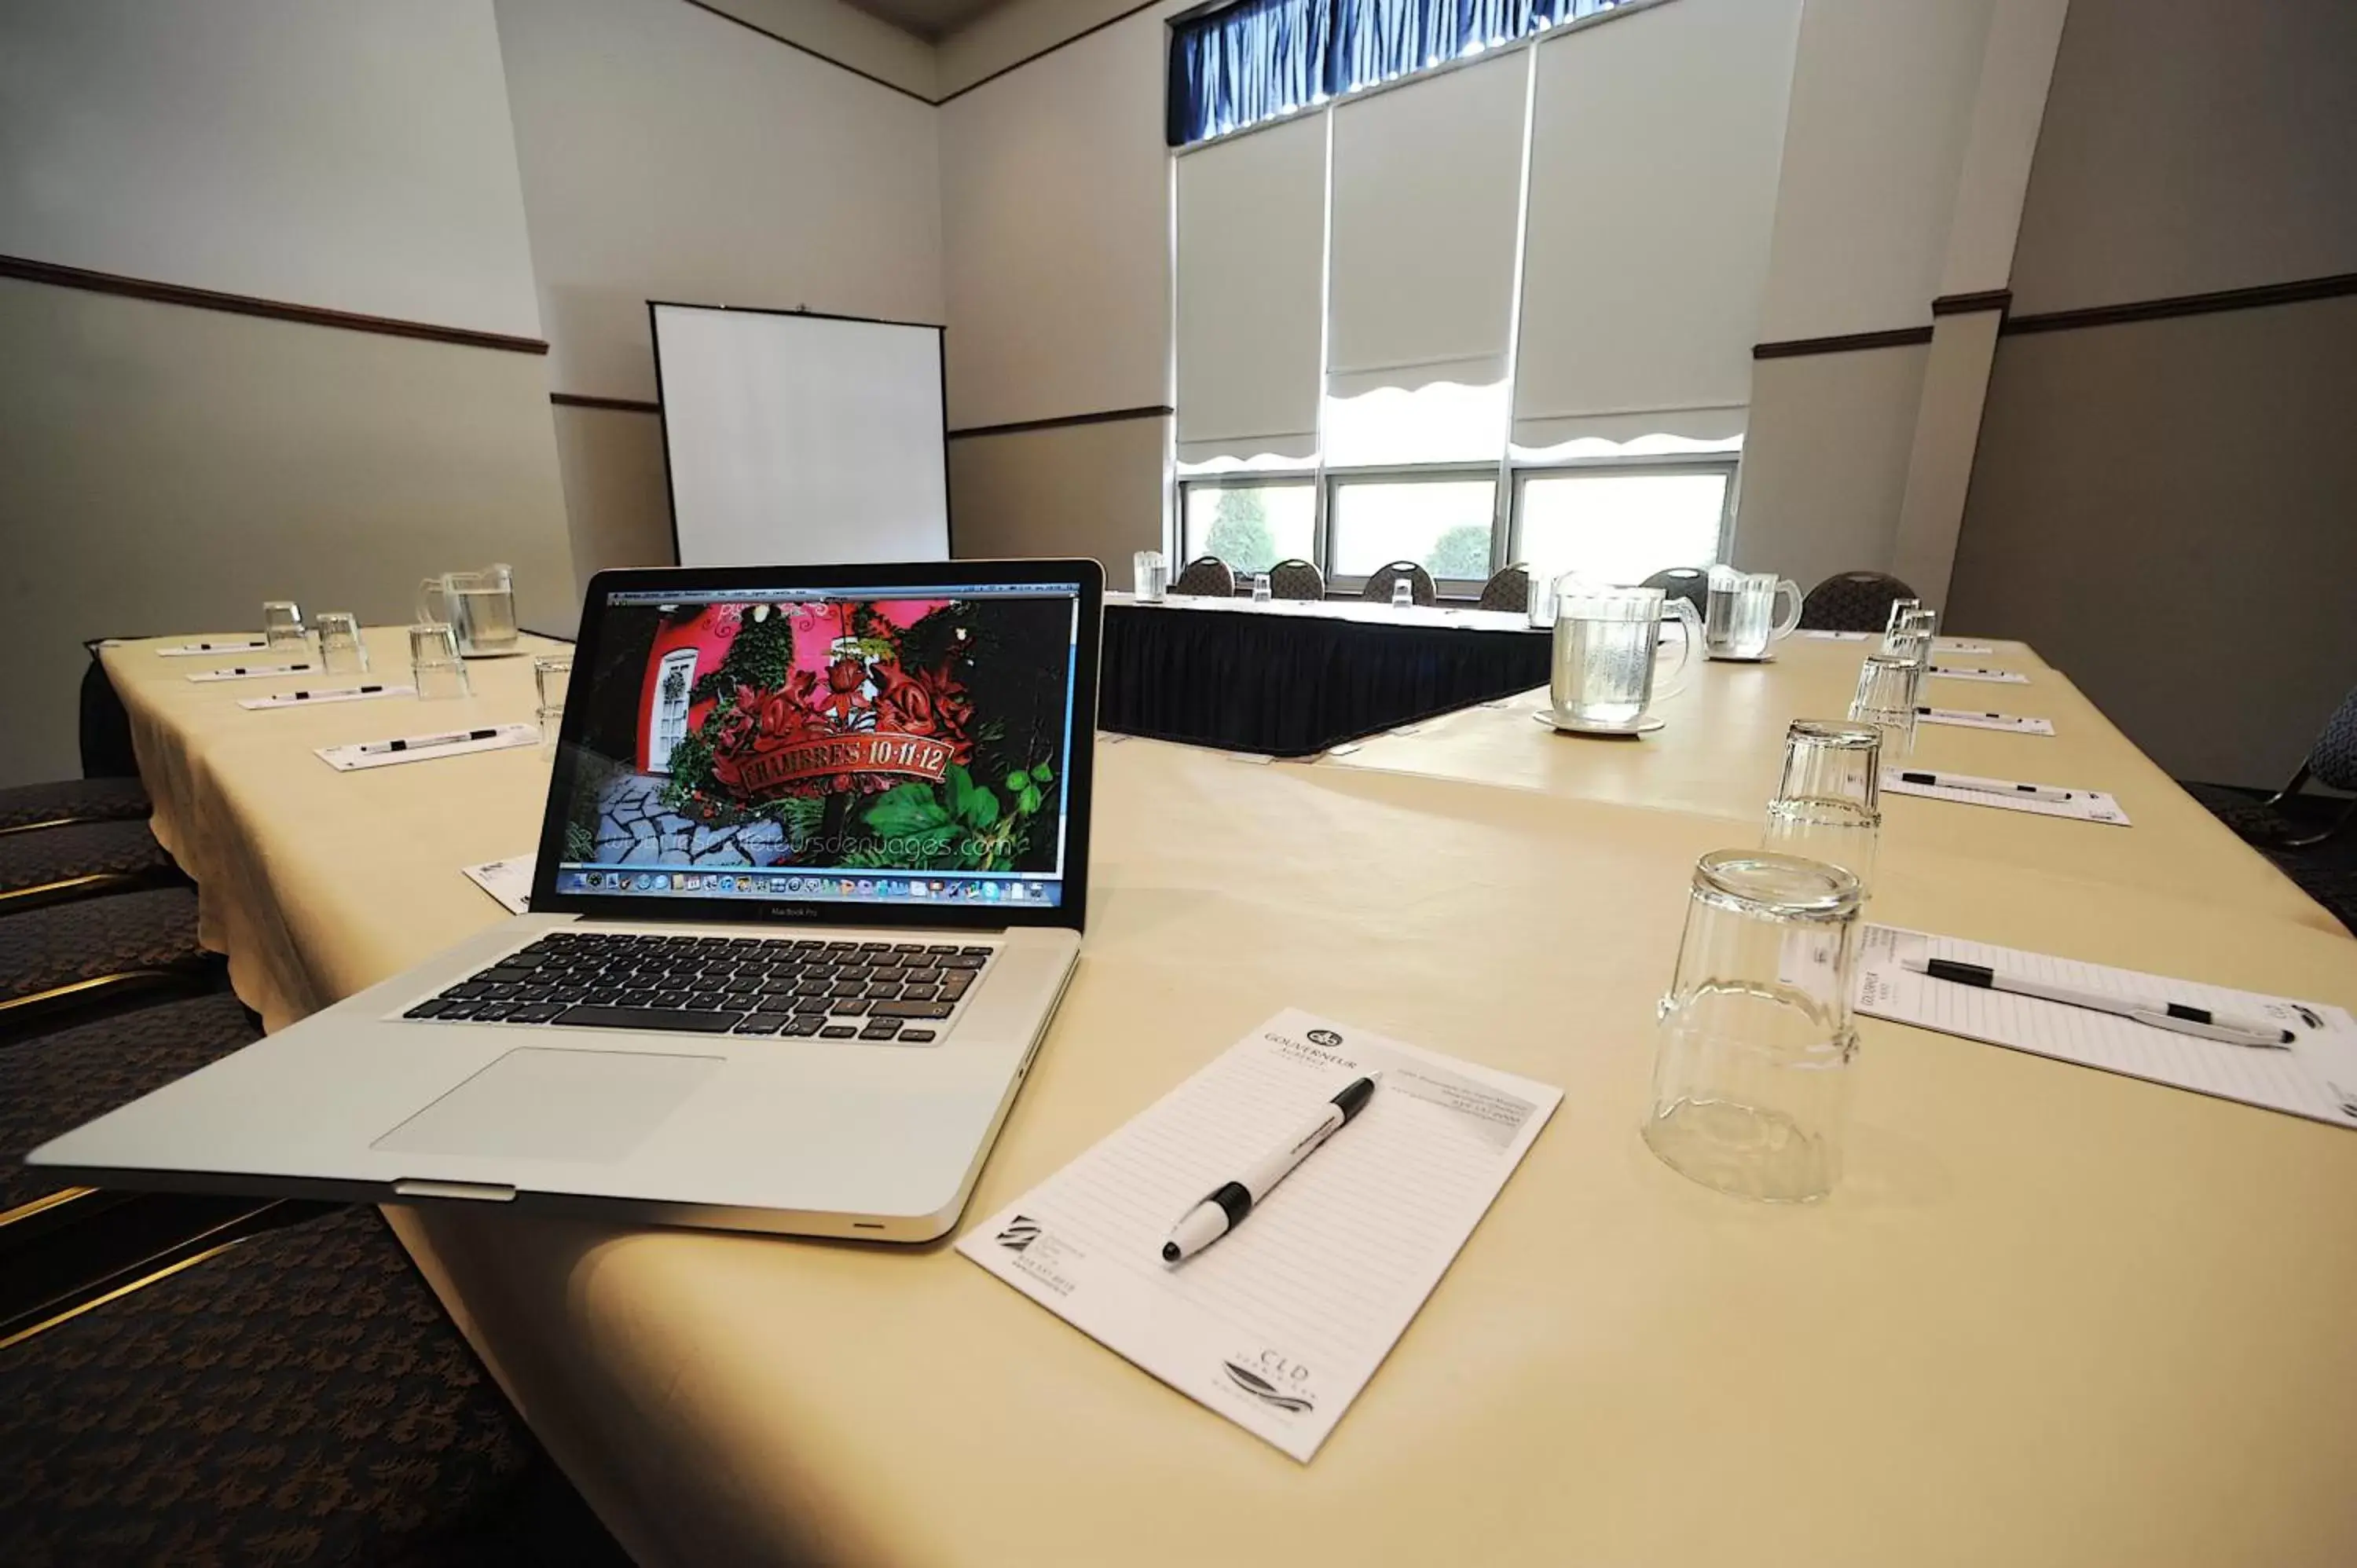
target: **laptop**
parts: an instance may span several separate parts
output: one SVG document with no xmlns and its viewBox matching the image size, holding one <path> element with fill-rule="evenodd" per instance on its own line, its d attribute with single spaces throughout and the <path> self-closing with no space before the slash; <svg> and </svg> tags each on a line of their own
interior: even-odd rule
<svg viewBox="0 0 2357 1568">
<path fill-rule="evenodd" d="M 1085 914 L 1102 572 L 1092 560 L 602 572 L 590 583 L 539 844 L 529 912 L 31 1152 L 27 1162 L 92 1185 L 579 1211 L 644 1222 L 915 1242 L 940 1237 L 956 1221 L 1075 966 Z"/>
</svg>

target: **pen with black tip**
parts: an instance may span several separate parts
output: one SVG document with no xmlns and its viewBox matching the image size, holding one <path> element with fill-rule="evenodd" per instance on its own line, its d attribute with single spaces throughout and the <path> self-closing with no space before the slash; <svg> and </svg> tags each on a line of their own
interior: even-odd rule
<svg viewBox="0 0 2357 1568">
<path fill-rule="evenodd" d="M 1316 1119 L 1259 1160 L 1243 1175 L 1216 1187 L 1178 1221 L 1161 1248 L 1165 1263 L 1177 1263 L 1204 1249 L 1231 1230 L 1297 1165 L 1358 1114 L 1372 1099 L 1380 1072 L 1355 1079 L 1333 1097 Z"/>
<path fill-rule="evenodd" d="M 1988 966 L 1951 960 L 1910 958 L 1900 960 L 1902 969 L 1953 983 L 2005 992 L 2125 1017 L 2169 1031 L 2252 1048 L 2284 1048 L 2295 1040 L 2293 1032 L 2266 1020 L 2243 1018 L 2189 1004 L 2167 1001 L 2116 997 L 2001 972 Z"/>
<path fill-rule="evenodd" d="M 398 739 L 379 743 L 367 743 L 354 748 L 358 754 L 370 755 L 425 749 L 498 737 L 500 732 L 496 726 L 433 736 Z"/>
</svg>

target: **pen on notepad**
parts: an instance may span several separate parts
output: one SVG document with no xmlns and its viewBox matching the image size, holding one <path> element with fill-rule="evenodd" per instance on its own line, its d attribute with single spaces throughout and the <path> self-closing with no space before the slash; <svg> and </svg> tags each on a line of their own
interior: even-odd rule
<svg viewBox="0 0 2357 1568">
<path fill-rule="evenodd" d="M 2000 973 L 1988 966 L 1940 959 L 1925 960 L 1911 958 L 1901 959 L 1901 968 L 1938 980 L 2022 995 L 2121 1016 L 2178 1033 L 2254 1048 L 2284 1048 L 2295 1040 L 2294 1033 L 2265 1021 L 2238 1017 L 2184 1004 L 2114 997 L 2017 975 Z"/>
<path fill-rule="evenodd" d="M 1957 710 L 1941 710 L 1929 706 L 1918 706 L 1915 711 L 1920 715 L 1929 715 L 1943 712 L 1953 712 L 1962 715 L 1966 711 Z M 1986 712 L 1973 715 L 1994 720 L 2007 720 L 2011 722 L 2020 722 L 2017 720 L 2009 720 L 2007 715 L 1996 712 Z"/>
<path fill-rule="evenodd" d="M 415 749 L 424 749 L 497 737 L 500 733 L 497 726 L 436 736 L 391 740 L 387 742 L 364 744 L 355 747 L 357 753 L 364 755 L 399 752 Z"/>
<path fill-rule="evenodd" d="M 370 684 L 354 688 L 330 690 L 316 693 L 309 691 L 297 691 L 285 694 L 287 700 L 311 700 L 321 697 L 337 697 L 379 693 L 388 689 L 383 684 Z"/>
<path fill-rule="evenodd" d="M 1944 788 L 2000 795 L 2011 795 L 2050 801 L 2066 801 L 2075 798 L 2072 791 L 2039 785 L 1973 779 L 1916 771 L 1902 771 L 1900 776 L 1903 782 L 1931 787 Z"/>
<path fill-rule="evenodd" d="M 1230 1231 L 1297 1165 L 1360 1112 L 1372 1096 L 1380 1072 L 1356 1079 L 1334 1095 L 1321 1113 L 1289 1139 L 1262 1157 L 1240 1177 L 1227 1181 L 1211 1192 L 1177 1222 L 1160 1251 L 1164 1263 L 1175 1263 L 1196 1254 Z"/>
<path fill-rule="evenodd" d="M 232 667 L 212 673 L 239 676 L 298 672 L 308 671 L 312 667 L 307 663 L 291 663 L 293 664 L 247 667 Z"/>
</svg>

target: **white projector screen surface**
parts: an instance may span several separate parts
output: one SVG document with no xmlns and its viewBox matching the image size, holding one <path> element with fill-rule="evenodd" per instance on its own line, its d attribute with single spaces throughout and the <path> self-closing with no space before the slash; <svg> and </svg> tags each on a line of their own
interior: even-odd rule
<svg viewBox="0 0 2357 1568">
<path fill-rule="evenodd" d="M 949 545 L 941 328 L 655 303 L 651 306 L 678 561 L 683 565 L 798 564 L 947 560 Z"/>
</svg>

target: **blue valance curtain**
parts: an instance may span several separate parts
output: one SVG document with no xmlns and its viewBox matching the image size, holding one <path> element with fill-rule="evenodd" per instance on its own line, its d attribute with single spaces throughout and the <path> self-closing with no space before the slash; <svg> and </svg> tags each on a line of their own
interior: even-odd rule
<svg viewBox="0 0 2357 1568">
<path fill-rule="evenodd" d="M 1323 100 L 1452 61 L 1544 28 L 1613 8 L 1625 0 L 1243 0 L 1237 5 L 1173 23 L 1168 67 L 1167 141 L 1174 148 L 1281 116 Z"/>
</svg>

